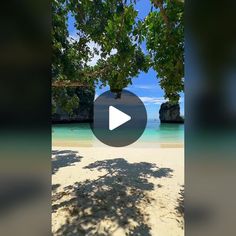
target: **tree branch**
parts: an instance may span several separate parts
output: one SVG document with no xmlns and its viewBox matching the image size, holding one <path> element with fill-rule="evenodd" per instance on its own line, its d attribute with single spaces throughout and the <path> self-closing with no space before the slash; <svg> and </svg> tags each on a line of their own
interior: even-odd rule
<svg viewBox="0 0 236 236">
<path fill-rule="evenodd" d="M 168 17 L 165 10 L 163 6 L 163 0 L 153 0 L 153 3 L 155 7 L 160 9 L 160 14 L 161 14 L 164 21 L 168 29 L 170 29 L 170 25 Z"/>
<path fill-rule="evenodd" d="M 92 87 L 92 86 L 88 84 L 84 84 L 79 81 L 62 80 L 58 81 L 52 82 L 52 87 L 83 87 L 87 88 Z"/>
<path fill-rule="evenodd" d="M 80 87 L 91 88 L 94 86 L 88 83 L 84 82 L 83 82 L 76 80 L 58 80 L 54 79 L 56 80 L 52 82 L 52 87 Z M 80 73 L 81 74 L 77 77 L 84 78 L 90 78 L 92 79 L 97 78 L 103 74 L 109 67 L 109 65 L 105 65 L 104 67 L 95 71 L 92 71 Z"/>
</svg>

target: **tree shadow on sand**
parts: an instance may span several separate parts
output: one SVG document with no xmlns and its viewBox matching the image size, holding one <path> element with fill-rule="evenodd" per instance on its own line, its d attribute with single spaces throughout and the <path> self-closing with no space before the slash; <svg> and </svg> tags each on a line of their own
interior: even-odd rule
<svg viewBox="0 0 236 236">
<path fill-rule="evenodd" d="M 55 174 L 59 169 L 63 167 L 70 166 L 74 165 L 76 162 L 80 162 L 81 156 L 78 156 L 78 152 L 77 151 L 65 150 L 52 150 L 52 156 L 53 154 L 52 161 L 52 174 Z"/>
<path fill-rule="evenodd" d="M 149 182 L 149 178 L 157 178 L 172 177 L 172 169 L 166 168 L 159 168 L 154 164 L 144 162 L 136 163 L 129 163 L 124 159 L 120 158 L 110 160 L 98 161 L 83 168 L 104 172 L 103 175 L 94 180 L 87 180 L 83 182 L 77 183 L 64 189 L 71 197 L 66 200 L 59 199 L 60 202 L 53 205 L 53 211 L 55 212 L 62 209 L 68 213 L 68 217 L 65 224 L 61 226 L 55 234 L 56 235 L 90 235 L 105 236 L 112 235 L 122 229 L 121 235 L 147 236 L 151 235 L 148 220 L 149 216 L 144 210 L 153 200 L 148 193 L 161 185 L 154 186 L 154 184 Z"/>
<path fill-rule="evenodd" d="M 179 223 L 181 228 L 185 227 L 184 226 L 184 186 L 181 186 L 181 188 L 179 192 L 179 198 L 177 200 L 178 205 L 177 205 L 175 209 L 177 213 L 177 216 L 180 217 L 181 220 L 177 220 Z"/>
</svg>

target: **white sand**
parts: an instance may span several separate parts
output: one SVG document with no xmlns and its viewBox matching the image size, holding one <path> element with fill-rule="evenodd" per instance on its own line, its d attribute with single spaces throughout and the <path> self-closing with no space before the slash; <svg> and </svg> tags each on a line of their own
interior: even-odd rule
<svg viewBox="0 0 236 236">
<path fill-rule="evenodd" d="M 103 147 L 53 147 L 53 166 L 52 185 L 58 187 L 53 192 L 53 199 L 52 228 L 54 235 L 122 235 L 130 235 L 175 236 L 184 235 L 183 224 L 183 218 L 177 211 L 180 190 L 184 183 L 184 152 L 183 148 L 172 147 L 171 149 L 168 145 L 164 148 L 156 147 L 147 148 L 141 147 L 117 148 Z M 64 190 L 68 186 L 72 186 L 80 191 L 78 193 L 73 189 Z M 94 163 L 96 164 L 88 168 L 84 168 Z M 72 198 L 76 196 L 75 200 L 68 201 Z M 79 187 L 74 183 L 79 183 Z"/>
</svg>

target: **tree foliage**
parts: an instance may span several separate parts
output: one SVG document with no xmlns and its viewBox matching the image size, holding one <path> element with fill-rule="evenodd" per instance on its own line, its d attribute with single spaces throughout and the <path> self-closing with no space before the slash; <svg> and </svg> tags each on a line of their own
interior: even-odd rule
<svg viewBox="0 0 236 236">
<path fill-rule="evenodd" d="M 102 1 L 104 0 L 88 1 L 86 0 L 76 1 L 71 0 L 71 5 L 72 13 L 75 17 L 77 30 L 82 34 L 88 36 L 90 40 L 96 43 L 100 46 L 100 51 L 98 52 L 101 56 L 93 70 L 100 73 L 95 74 L 102 84 L 103 85 L 109 85 L 111 90 L 115 91 L 119 91 L 126 87 L 130 83 L 132 78 L 138 75 L 140 71 L 147 71 L 149 67 L 149 62 L 148 57 L 144 55 L 137 41 L 135 41 L 135 32 L 137 12 L 132 1 L 128 4 L 121 0 L 110 0 Z"/>
<path fill-rule="evenodd" d="M 53 27 L 52 31 L 53 47 L 53 64 L 52 68 L 53 84 L 53 104 L 60 104 L 63 108 L 67 107 L 67 111 L 71 110 L 69 105 L 65 106 L 65 98 L 62 102 L 60 98 L 62 95 L 68 100 L 70 96 L 66 95 L 67 87 L 76 81 L 78 86 L 92 86 L 100 80 L 102 86 L 109 85 L 111 90 L 118 93 L 130 83 L 132 78 L 138 75 L 142 71 L 147 71 L 149 67 L 149 57 L 144 55 L 139 44 L 135 40 L 134 30 L 136 22 L 137 12 L 134 7 L 134 3 L 130 0 L 129 4 L 120 0 L 96 0 L 92 1 L 84 0 L 76 1 L 78 0 L 53 0 Z M 67 28 L 68 14 L 70 14 L 75 18 L 77 33 L 76 39 L 70 38 Z M 95 66 L 89 66 L 88 62 L 95 54 L 99 54 L 100 58 Z M 99 46 L 100 50 L 92 49 L 87 45 L 92 42 Z M 73 101 L 67 104 L 77 104 L 73 96 Z"/>
<path fill-rule="evenodd" d="M 153 61 L 153 67 L 155 71 L 157 71 L 160 82 L 161 89 L 164 89 L 165 96 L 170 102 L 174 103 L 178 103 L 180 95 L 178 94 L 183 91 L 184 85 L 183 81 L 184 73 L 184 35 L 183 12 L 184 6 L 183 2 L 176 0 L 151 0 L 152 3 L 155 10 L 149 13 L 142 25 L 141 23 L 142 28 L 141 33 L 145 35 L 147 49 L 149 50 L 151 57 Z"/>
<path fill-rule="evenodd" d="M 138 12 L 135 8 L 136 1 L 128 0 L 53 0 L 52 5 L 52 82 L 53 86 L 52 97 L 54 107 L 58 105 L 62 106 L 69 114 L 74 106 L 78 105 L 79 101 L 73 94 L 73 87 L 81 86 L 93 88 L 99 81 L 102 86 L 109 85 L 111 90 L 118 93 L 132 82 L 132 78 L 137 77 L 141 71 L 147 72 L 151 65 L 156 70 L 160 79 L 160 85 L 164 89 L 166 98 L 173 102 L 177 102 L 179 98 L 179 94 L 183 89 L 183 3 L 173 0 L 151 0 L 154 10 L 149 13 L 145 20 L 138 20 L 137 16 Z M 68 31 L 68 16 L 70 13 L 75 20 L 76 37 L 71 38 Z M 146 56 L 140 46 L 143 40 L 146 42 L 146 46 L 150 53 Z M 90 65 L 89 62 L 95 56 L 100 57 L 95 65 Z M 92 44 L 96 45 L 93 49 Z"/>
<path fill-rule="evenodd" d="M 67 26 L 68 14 L 69 10 L 64 0 L 53 0 L 52 5 L 52 83 L 63 81 L 71 81 L 76 80 L 79 72 L 82 66 L 82 52 L 85 50 L 80 50 L 79 46 L 77 42 L 71 42 L 69 39 L 68 24 Z M 53 86 L 52 93 L 52 106 L 53 114 L 58 105 L 63 108 L 65 112 L 71 113 L 73 108 L 74 107 L 79 104 L 78 98 L 73 94 L 70 95 L 65 87 L 55 88 Z M 86 55 L 86 53 L 83 54 Z"/>
</svg>

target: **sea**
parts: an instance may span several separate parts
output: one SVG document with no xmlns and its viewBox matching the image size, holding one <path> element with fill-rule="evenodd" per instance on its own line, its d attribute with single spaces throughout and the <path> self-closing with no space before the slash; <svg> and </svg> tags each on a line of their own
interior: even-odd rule
<svg viewBox="0 0 236 236">
<path fill-rule="evenodd" d="M 184 124 L 162 124 L 157 120 L 148 120 L 145 131 L 139 139 L 139 141 L 143 142 L 162 143 L 184 143 Z M 52 143 L 62 142 L 63 141 L 67 143 L 72 142 L 79 141 L 88 142 L 92 142 L 96 140 L 96 138 L 93 134 L 91 129 L 89 123 L 72 123 L 68 124 L 56 124 L 52 125 Z"/>
</svg>

